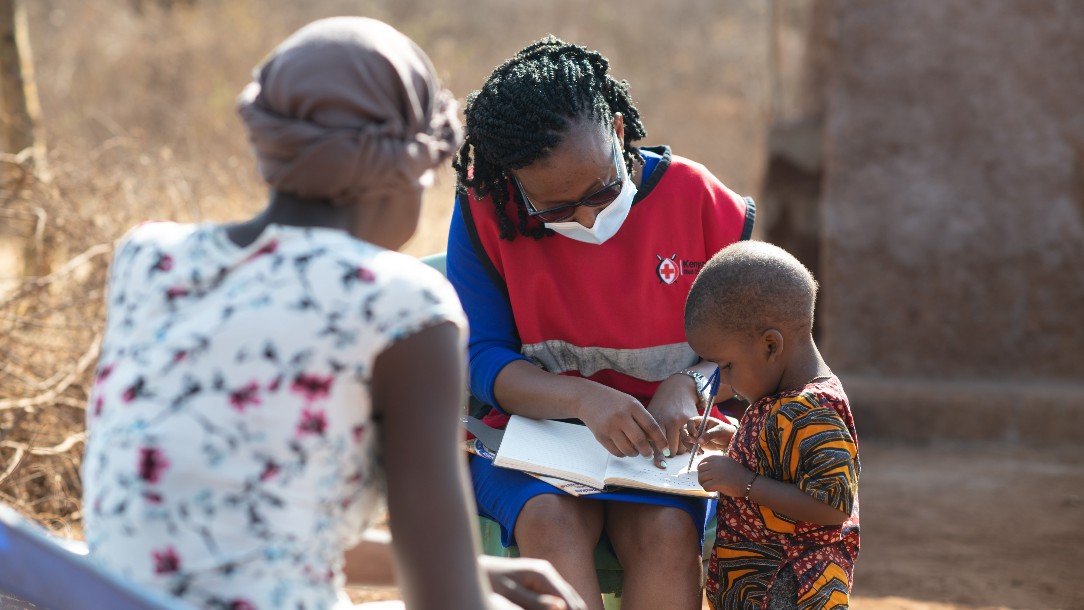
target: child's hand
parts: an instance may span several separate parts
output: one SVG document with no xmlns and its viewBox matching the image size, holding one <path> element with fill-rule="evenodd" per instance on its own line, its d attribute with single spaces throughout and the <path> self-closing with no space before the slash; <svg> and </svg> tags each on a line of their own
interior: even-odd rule
<svg viewBox="0 0 1084 610">
<path fill-rule="evenodd" d="M 709 416 L 707 426 L 703 438 L 699 439 L 701 448 L 712 450 L 727 450 L 731 439 L 736 431 L 736 427 L 728 423 Z M 704 416 L 698 416 L 689 419 L 682 430 L 682 442 L 687 446 L 692 446 L 697 440 L 696 435 L 699 431 Z"/>
<path fill-rule="evenodd" d="M 755 476 L 752 471 L 727 456 L 713 455 L 705 458 L 697 466 L 699 482 L 705 490 L 712 491 L 734 497 L 744 497 L 746 487 Z"/>
</svg>

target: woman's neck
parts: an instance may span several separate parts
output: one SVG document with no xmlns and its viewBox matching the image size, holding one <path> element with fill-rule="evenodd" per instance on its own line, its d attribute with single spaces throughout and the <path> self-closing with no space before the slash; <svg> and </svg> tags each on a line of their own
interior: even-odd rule
<svg viewBox="0 0 1084 610">
<path fill-rule="evenodd" d="M 257 215 L 246 221 L 224 224 L 229 239 L 242 248 L 254 242 L 268 226 L 274 224 L 299 227 L 316 227 L 349 230 L 351 217 L 347 207 L 335 205 L 326 200 L 304 199 L 280 192 L 272 192 L 267 207 Z"/>
</svg>

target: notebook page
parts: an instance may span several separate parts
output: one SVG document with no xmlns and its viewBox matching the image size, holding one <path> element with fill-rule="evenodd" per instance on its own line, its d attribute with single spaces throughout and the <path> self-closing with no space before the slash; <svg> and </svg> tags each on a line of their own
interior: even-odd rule
<svg viewBox="0 0 1084 610">
<path fill-rule="evenodd" d="M 534 420 L 513 414 L 506 428 L 494 465 L 501 467 L 507 467 L 581 482 L 602 488 L 608 453 L 597 441 L 587 427 L 569 423 L 549 420 Z"/>
<path fill-rule="evenodd" d="M 712 495 L 704 490 L 698 481 L 697 466 L 703 458 L 716 452 L 699 454 L 690 468 L 688 454 L 683 454 L 667 459 L 667 465 L 665 469 L 656 468 L 652 458 L 638 456 L 621 458 L 614 456 L 610 456 L 605 479 L 608 484 L 641 488 L 656 489 L 661 491 L 684 492 L 694 495 Z"/>
</svg>

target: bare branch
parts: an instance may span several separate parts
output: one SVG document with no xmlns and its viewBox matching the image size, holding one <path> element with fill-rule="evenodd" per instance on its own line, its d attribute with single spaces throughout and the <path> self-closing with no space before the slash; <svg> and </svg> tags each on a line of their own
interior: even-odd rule
<svg viewBox="0 0 1084 610">
<path fill-rule="evenodd" d="M 50 390 L 35 397 L 20 399 L 0 400 L 0 411 L 11 409 L 25 409 L 56 402 L 62 393 L 78 380 L 96 361 L 99 354 L 101 342 L 101 335 L 97 334 L 94 339 L 90 348 L 80 359 L 74 368 Z"/>
<path fill-rule="evenodd" d="M 25 446 L 21 447 L 16 447 L 14 455 L 2 473 L 0 473 L 0 484 L 6 481 L 11 475 L 21 464 L 25 456 Z"/>
<path fill-rule="evenodd" d="M 34 455 L 48 456 L 49 455 L 60 455 L 70 451 L 73 446 L 77 443 L 85 441 L 86 437 L 85 431 L 80 431 L 68 437 L 60 443 L 50 447 L 37 447 L 27 443 L 22 443 L 11 441 L 0 441 L 0 448 L 6 448 L 15 449 L 17 456 L 24 452 Z"/>
<path fill-rule="evenodd" d="M 68 261 L 54 272 L 44 276 L 26 280 L 22 286 L 6 299 L 0 301 L 0 307 L 5 307 L 19 298 L 23 297 L 29 289 L 42 287 L 58 281 L 95 257 L 101 256 L 110 253 L 114 247 L 112 243 L 94 245 Z"/>
</svg>

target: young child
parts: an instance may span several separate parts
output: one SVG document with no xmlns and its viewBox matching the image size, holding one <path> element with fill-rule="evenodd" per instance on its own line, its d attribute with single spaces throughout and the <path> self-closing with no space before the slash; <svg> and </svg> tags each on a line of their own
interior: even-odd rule
<svg viewBox="0 0 1084 610">
<path fill-rule="evenodd" d="M 701 357 L 718 365 L 722 381 L 750 403 L 736 430 L 723 422 L 713 422 L 701 441 L 706 448 L 728 449 L 728 456 L 708 457 L 699 466 L 699 481 L 706 490 L 719 492 L 717 537 L 709 562 L 706 591 L 712 608 L 846 608 L 859 546 L 859 517 L 857 488 L 860 466 L 854 422 L 844 390 L 820 355 L 811 335 L 817 284 L 810 272 L 788 252 L 763 242 L 739 242 L 722 249 L 703 267 L 689 294 L 685 310 L 685 326 L 689 343 Z M 693 441 L 700 420 L 695 418 L 685 429 Z"/>
</svg>

